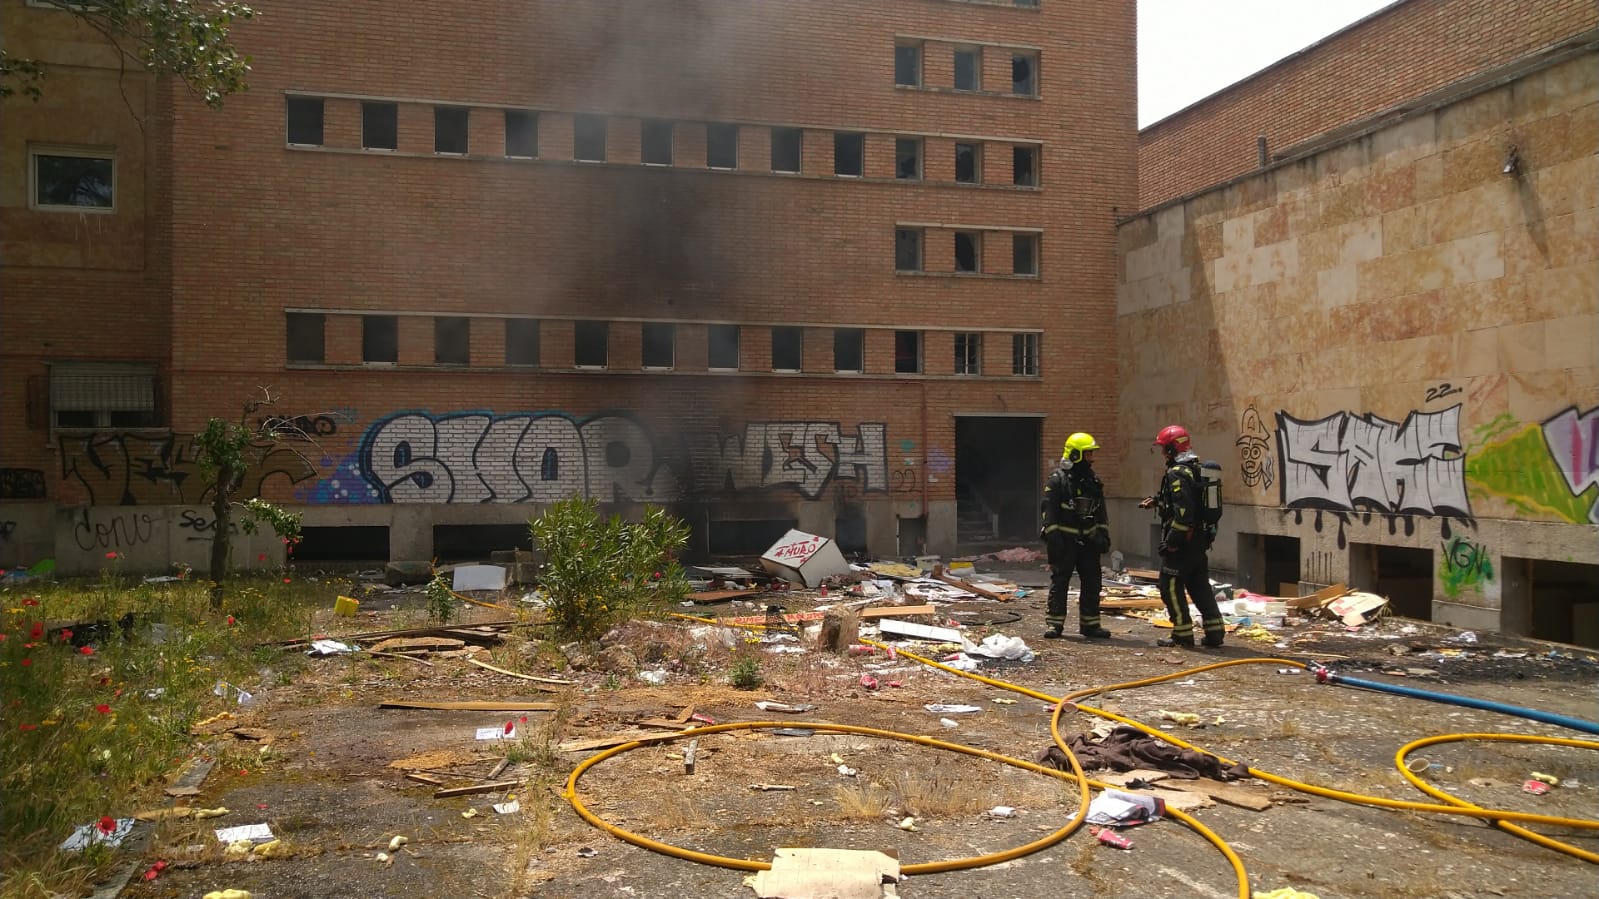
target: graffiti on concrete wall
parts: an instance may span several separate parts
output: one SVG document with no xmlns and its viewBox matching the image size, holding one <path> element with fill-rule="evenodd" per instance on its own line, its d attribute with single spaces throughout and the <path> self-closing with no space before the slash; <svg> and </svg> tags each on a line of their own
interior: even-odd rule
<svg viewBox="0 0 1599 899">
<path fill-rule="evenodd" d="M 1542 423 L 1542 431 L 1551 456 L 1560 470 L 1572 497 L 1577 498 L 1599 485 L 1599 405 L 1581 413 L 1574 405 Z M 1588 502 L 1590 522 L 1599 523 L 1599 505 L 1590 497 Z"/>
<path fill-rule="evenodd" d="M 1522 424 L 1504 415 L 1476 429 L 1479 442 L 1470 449 L 1466 472 L 1473 492 L 1502 499 L 1526 514 L 1578 523 L 1599 523 L 1599 458 L 1599 406 L 1581 413 L 1573 406 L 1539 424 Z"/>
<path fill-rule="evenodd" d="M 19 468 L 0 468 L 0 499 L 42 499 L 46 497 L 46 485 L 43 471 L 37 469 Z"/>
<path fill-rule="evenodd" d="M 1249 405 L 1242 416 L 1240 437 L 1235 441 L 1240 457 L 1240 475 L 1246 486 L 1259 489 L 1270 489 L 1274 482 L 1274 463 L 1270 451 L 1271 434 L 1254 406 Z"/>
<path fill-rule="evenodd" d="M 1491 554 L 1485 545 L 1460 535 L 1445 537 L 1442 543 L 1438 569 L 1439 581 L 1448 596 L 1453 597 L 1468 589 L 1479 589 L 1495 577 Z"/>
<path fill-rule="evenodd" d="M 75 514 L 72 533 L 75 544 L 85 552 L 105 550 L 117 551 L 134 548 L 152 541 L 156 536 L 155 520 L 152 514 L 135 510 L 115 511 L 85 508 Z"/>
<path fill-rule="evenodd" d="M 1281 502 L 1286 507 L 1297 508 L 1471 517 L 1465 474 L 1465 457 L 1459 432 L 1460 405 L 1436 412 L 1411 412 L 1401 424 L 1370 414 L 1339 413 L 1313 421 L 1302 421 L 1282 412 L 1277 413 Z"/>
<path fill-rule="evenodd" d="M 192 505 L 204 502 L 206 490 L 195 463 L 196 449 L 190 435 L 150 436 L 118 432 L 101 434 L 79 439 L 63 439 L 60 446 L 61 478 L 78 481 L 86 491 L 91 505 L 140 505 L 145 504 Z M 248 473 L 241 493 L 246 496 L 260 495 L 262 484 L 270 478 L 282 476 L 292 485 L 311 477 L 316 473 L 300 454 L 286 449 L 272 449 Z"/>
<path fill-rule="evenodd" d="M 860 423 L 854 435 L 845 434 L 836 421 L 748 422 L 742 434 L 707 435 L 690 439 L 695 492 L 789 489 L 814 500 L 836 479 L 854 481 L 864 493 L 880 493 L 889 491 L 889 475 L 885 441 L 886 425 L 879 423 Z"/>
</svg>

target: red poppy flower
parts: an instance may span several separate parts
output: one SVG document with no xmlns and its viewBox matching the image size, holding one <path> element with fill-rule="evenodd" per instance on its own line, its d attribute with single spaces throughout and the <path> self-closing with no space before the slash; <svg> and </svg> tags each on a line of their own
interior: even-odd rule
<svg viewBox="0 0 1599 899">
<path fill-rule="evenodd" d="M 90 646 L 84 646 L 78 651 L 83 655 L 88 656 L 94 654 L 94 649 Z"/>
<path fill-rule="evenodd" d="M 263 552 L 258 555 L 258 561 L 264 561 L 267 559 L 267 555 Z"/>
<path fill-rule="evenodd" d="M 102 676 L 100 680 L 100 686 L 106 686 L 110 684 L 111 680 L 109 676 Z"/>
<path fill-rule="evenodd" d="M 230 614 L 227 618 L 227 624 L 231 626 L 235 624 L 235 617 Z"/>
<path fill-rule="evenodd" d="M 515 729 L 515 722 L 511 721 L 507 721 L 504 727 L 504 734 L 509 735 L 513 733 Z"/>
<path fill-rule="evenodd" d="M 520 717 L 521 723 L 528 723 L 528 716 L 524 715 Z"/>
<path fill-rule="evenodd" d="M 283 579 L 283 583 L 287 584 L 291 583 L 291 579 L 286 577 Z"/>
<path fill-rule="evenodd" d="M 33 663 L 31 658 L 25 658 L 20 661 L 21 666 L 26 667 L 30 667 Z"/>
<path fill-rule="evenodd" d="M 39 606 L 39 601 L 35 598 L 24 598 L 21 604 L 26 607 L 29 606 Z"/>
<path fill-rule="evenodd" d="M 110 551 L 105 554 L 105 559 L 113 560 L 118 558 L 118 554 L 114 551 Z"/>
<path fill-rule="evenodd" d="M 19 725 L 19 730 L 26 732 L 27 731 L 32 731 L 37 729 L 37 725 L 33 724 L 24 723 Z"/>
<path fill-rule="evenodd" d="M 63 642 L 67 642 L 72 639 L 74 632 L 69 629 L 63 629 L 60 635 Z"/>
<path fill-rule="evenodd" d="M 3 633 L 0 633 L 0 641 L 4 641 L 7 637 L 7 635 Z"/>
<path fill-rule="evenodd" d="M 113 818 L 109 816 L 103 816 L 99 820 L 96 825 L 97 830 L 103 834 L 108 835 L 113 834 L 117 829 L 117 821 Z"/>
<path fill-rule="evenodd" d="M 99 704 L 95 706 L 95 711 L 101 714 L 109 714 L 111 711 L 111 707 L 107 704 Z"/>
<path fill-rule="evenodd" d="M 35 622 L 32 626 L 30 633 L 30 639 L 34 640 L 38 640 L 42 638 L 44 634 L 44 628 L 42 623 Z"/>
<path fill-rule="evenodd" d="M 34 648 L 39 644 L 32 642 L 28 642 L 22 645 L 24 649 L 30 649 Z"/>
</svg>

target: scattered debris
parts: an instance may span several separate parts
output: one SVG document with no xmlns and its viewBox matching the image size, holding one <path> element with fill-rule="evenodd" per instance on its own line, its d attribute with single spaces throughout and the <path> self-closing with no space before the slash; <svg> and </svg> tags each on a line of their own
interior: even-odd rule
<svg viewBox="0 0 1599 899">
<path fill-rule="evenodd" d="M 521 787 L 521 780 L 509 780 L 507 781 L 496 781 L 464 786 L 435 790 L 432 796 L 437 799 L 504 791 Z"/>
<path fill-rule="evenodd" d="M 558 707 L 556 703 L 515 700 L 491 701 L 437 701 L 392 699 L 380 701 L 378 708 L 401 709 L 453 710 L 489 711 L 553 711 Z"/>
<path fill-rule="evenodd" d="M 226 845 L 230 845 L 246 841 L 253 843 L 265 843 L 275 839 L 268 824 L 264 823 L 258 823 L 218 829 L 214 833 L 218 841 Z"/>
<path fill-rule="evenodd" d="M 81 825 L 58 847 L 64 851 L 78 852 L 91 845 L 102 844 L 112 848 L 119 847 L 131 833 L 135 822 L 135 818 L 125 818 L 117 819 L 106 816 L 93 823 Z"/>
<path fill-rule="evenodd" d="M 819 587 L 825 577 L 850 574 L 850 568 L 833 540 L 791 529 L 767 550 L 760 560 L 763 568 L 777 576 L 812 589 Z"/>
<path fill-rule="evenodd" d="M 880 899 L 898 896 L 896 885 L 900 879 L 898 858 L 886 852 L 811 848 L 780 848 L 775 851 L 770 869 L 757 872 L 749 881 L 757 897 L 792 899 Z"/>
<path fill-rule="evenodd" d="M 751 790 L 767 792 L 780 792 L 793 791 L 797 788 L 792 785 L 760 783 L 750 785 Z"/>
</svg>

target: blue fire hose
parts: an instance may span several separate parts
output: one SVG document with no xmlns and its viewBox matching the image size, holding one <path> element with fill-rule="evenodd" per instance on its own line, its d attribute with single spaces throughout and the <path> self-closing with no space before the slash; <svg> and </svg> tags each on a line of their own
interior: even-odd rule
<svg viewBox="0 0 1599 899">
<path fill-rule="evenodd" d="M 1469 697 L 1430 691 L 1339 675 L 1323 666 L 1317 666 L 1312 669 L 1319 683 L 1339 684 L 1500 713 L 1556 725 L 1590 734 L 1599 735 L 1599 723 L 1573 717 Z"/>
</svg>

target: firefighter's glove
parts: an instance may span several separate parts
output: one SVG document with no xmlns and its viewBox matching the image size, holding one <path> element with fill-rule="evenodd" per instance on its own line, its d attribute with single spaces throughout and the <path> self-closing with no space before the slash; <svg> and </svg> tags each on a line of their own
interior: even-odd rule
<svg viewBox="0 0 1599 899">
<path fill-rule="evenodd" d="M 1109 535 L 1104 533 L 1096 533 L 1091 539 L 1090 543 L 1095 552 L 1102 555 L 1109 552 L 1111 547 L 1111 541 Z"/>
</svg>

